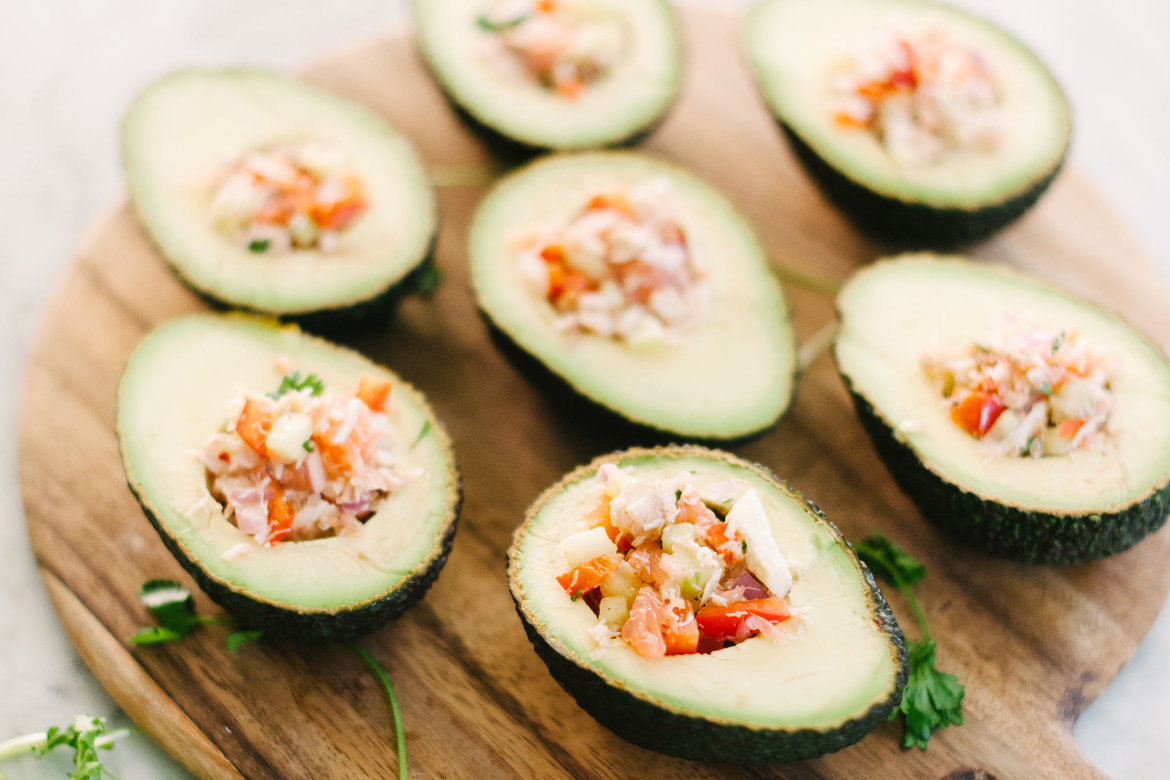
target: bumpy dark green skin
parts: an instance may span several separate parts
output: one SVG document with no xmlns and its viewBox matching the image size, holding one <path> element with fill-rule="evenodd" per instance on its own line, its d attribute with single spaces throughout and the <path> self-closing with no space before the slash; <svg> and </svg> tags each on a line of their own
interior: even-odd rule
<svg viewBox="0 0 1170 780">
<path fill-rule="evenodd" d="M 555 679 L 587 713 L 623 739 L 646 749 L 690 760 L 751 764 L 788 762 L 812 759 L 853 745 L 886 720 L 900 701 L 909 673 L 905 639 L 871 572 L 862 561 L 857 561 L 869 594 L 868 604 L 877 628 L 888 637 L 896 652 L 898 670 L 894 687 L 887 699 L 873 704 L 867 711 L 836 727 L 790 729 L 753 727 L 722 722 L 698 712 L 684 712 L 656 704 L 630 692 L 558 651 L 540 630 L 526 618 L 524 607 L 514 587 L 510 588 L 517 611 L 530 642 Z M 831 530 L 837 540 L 852 552 L 852 547 L 816 505 L 795 493 Z M 519 581 L 509 554 L 508 582 Z M 764 466 L 754 466 L 757 471 L 778 482 Z"/>
<path fill-rule="evenodd" d="M 970 209 L 932 206 L 926 203 L 901 200 L 877 193 L 827 162 L 794 131 L 781 121 L 782 126 L 797 157 L 825 194 L 861 228 L 875 237 L 907 249 L 951 249 L 979 242 L 992 236 L 1024 214 L 1043 194 L 1058 174 L 1065 159 L 1064 154 L 1051 171 L 1022 191 L 1008 195 L 1001 200 Z"/>
<path fill-rule="evenodd" d="M 303 641 L 326 641 L 352 638 L 368 633 L 397 618 L 421 599 L 436 579 L 446 562 L 453 544 L 462 499 L 461 482 L 455 482 L 456 495 L 449 524 L 440 543 L 439 554 L 423 569 L 380 598 L 354 608 L 334 611 L 299 611 L 292 607 L 278 605 L 235 590 L 221 580 L 211 577 L 172 536 L 131 482 L 127 482 L 145 514 L 171 553 L 208 596 L 227 611 L 245 628 L 263 630 L 266 636 L 288 638 Z"/>
<path fill-rule="evenodd" d="M 956 538 L 993 554 L 1027 563 L 1068 564 L 1097 560 L 1128 549 L 1164 524 L 1170 511 L 1170 481 L 1142 501 L 1112 512 L 1076 515 L 1060 515 L 1008 506 L 978 495 L 942 478 L 923 464 L 911 447 L 896 437 L 892 428 L 854 386 L 849 377 L 843 375 L 864 428 L 898 485 L 914 502 L 925 517 Z"/>
</svg>

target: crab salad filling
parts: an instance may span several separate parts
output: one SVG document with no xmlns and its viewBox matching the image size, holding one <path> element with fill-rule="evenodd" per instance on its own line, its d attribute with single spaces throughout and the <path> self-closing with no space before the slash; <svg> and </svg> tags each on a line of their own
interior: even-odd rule
<svg viewBox="0 0 1170 780">
<path fill-rule="evenodd" d="M 281 144 L 247 152 L 223 164 L 211 181 L 210 218 L 215 227 L 230 240 L 256 254 L 282 254 L 297 250 L 315 250 L 325 254 L 337 251 L 340 235 L 368 209 L 366 185 L 341 148 L 321 142 Z"/>
<path fill-rule="evenodd" d="M 988 329 L 983 337 L 954 347 L 925 353 L 920 362 L 927 378 L 935 385 L 954 423 L 979 441 L 995 456 L 1041 457 L 1066 455 L 1076 450 L 1101 446 L 1114 400 L 1109 384 L 1115 370 L 1111 356 L 1095 352 L 1078 331 L 1045 326 L 1028 317 L 1007 315 Z"/>
<path fill-rule="evenodd" d="M 786 598 L 793 580 L 789 565 L 774 540 L 759 494 L 753 489 L 741 490 L 734 480 L 726 480 L 701 491 L 686 477 L 642 480 L 609 462 L 600 468 L 601 491 L 588 528 L 568 536 L 561 544 L 567 569 L 556 580 L 572 600 L 586 603 L 599 620 L 589 634 L 600 648 L 622 640 L 643 658 L 715 652 L 759 635 L 778 642 L 785 635 L 780 626 L 795 615 Z"/>
<path fill-rule="evenodd" d="M 499 0 L 475 21 L 486 37 L 486 56 L 491 64 L 535 83 L 566 100 L 576 100 L 595 82 L 605 76 L 621 59 L 629 47 L 628 34 L 622 19 L 614 10 L 595 0 Z"/>
<path fill-rule="evenodd" d="M 210 437 L 198 454 L 205 467 L 210 494 L 220 503 L 229 522 L 264 546 L 358 532 L 385 500 L 409 480 L 419 477 L 418 469 L 400 469 L 390 449 L 394 437 L 387 412 L 391 393 L 391 381 L 363 374 L 353 393 L 329 393 L 315 374 L 286 373 L 277 391 L 264 395 L 245 390 L 230 402 L 227 426 Z"/>
<path fill-rule="evenodd" d="M 711 291 L 704 256 L 686 234 L 673 185 L 665 178 L 646 179 L 630 189 L 601 192 L 590 197 L 568 223 L 527 232 L 516 239 L 520 272 L 534 293 L 548 301 L 555 313 L 557 328 L 570 335 L 589 334 L 639 347 L 678 343 L 686 332 L 702 320 L 710 308 Z"/>
<path fill-rule="evenodd" d="M 839 60 L 829 76 L 836 124 L 843 128 L 872 133 L 896 164 L 907 167 L 931 165 L 952 154 L 970 152 L 994 152 L 1003 137 L 1001 90 L 985 59 L 977 52 L 958 43 L 939 30 L 927 30 L 913 36 L 888 30 L 881 38 Z"/>
</svg>

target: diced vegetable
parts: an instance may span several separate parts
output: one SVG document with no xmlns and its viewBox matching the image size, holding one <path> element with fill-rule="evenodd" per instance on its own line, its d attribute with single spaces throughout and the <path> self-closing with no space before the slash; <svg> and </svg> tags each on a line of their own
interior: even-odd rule
<svg viewBox="0 0 1170 780">
<path fill-rule="evenodd" d="M 267 457 L 267 437 L 274 423 L 272 412 L 260 400 L 248 397 L 236 423 L 235 431 L 246 444 L 261 457 Z"/>
<path fill-rule="evenodd" d="M 362 375 L 359 379 L 359 384 L 356 396 L 364 402 L 374 412 L 384 411 L 392 389 L 392 383 L 386 379 L 373 377 L 368 375 Z"/>
<path fill-rule="evenodd" d="M 717 639 L 743 639 L 745 634 L 755 631 L 744 623 L 750 617 L 760 618 L 774 624 L 788 620 L 792 614 L 783 600 L 778 598 L 763 598 L 736 602 L 725 606 L 710 605 L 702 607 L 696 614 L 695 618 L 699 628 L 705 636 Z"/>
<path fill-rule="evenodd" d="M 598 616 L 601 621 L 616 629 L 620 629 L 629 616 L 629 607 L 625 596 L 609 596 L 601 599 L 598 606 Z"/>
<path fill-rule="evenodd" d="M 568 572 L 557 577 L 558 582 L 566 592 L 573 596 L 579 596 L 599 586 L 606 577 L 617 566 L 619 558 L 615 555 L 603 555 L 588 562 L 575 567 Z"/>
<path fill-rule="evenodd" d="M 1005 404 L 996 397 L 985 393 L 977 392 L 971 392 L 959 404 L 952 408 L 952 420 L 964 430 L 979 437 L 984 436 L 992 427 L 1001 414 L 1006 408 Z"/>
<path fill-rule="evenodd" d="M 561 544 L 561 548 L 569 567 L 574 568 L 602 556 L 618 553 L 617 547 L 602 527 L 595 527 L 584 531 L 576 533 L 566 538 Z"/>
</svg>

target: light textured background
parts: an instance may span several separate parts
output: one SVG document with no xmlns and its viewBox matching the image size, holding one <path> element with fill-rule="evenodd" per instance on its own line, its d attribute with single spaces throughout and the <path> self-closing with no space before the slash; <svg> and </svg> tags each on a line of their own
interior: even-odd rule
<svg viewBox="0 0 1170 780">
<path fill-rule="evenodd" d="M 290 70 L 336 48 L 408 23 L 402 0 L 347 0 L 335 3 L 211 0 L 61 0 L 51 3 L 6 3 L 6 41 L 0 48 L 0 142 L 0 226 L 1 234 L 0 316 L 6 336 L 0 358 L 0 404 L 8 431 L 15 431 L 24 358 L 50 290 L 88 225 L 123 194 L 118 149 L 119 118 L 138 88 L 175 67 L 248 63 Z M 1115 0 L 1109 3 L 1061 0 L 963 0 L 961 4 L 999 22 L 1032 45 L 1050 65 L 1073 99 L 1076 125 L 1072 162 L 1087 173 L 1137 233 L 1165 276 L 1170 272 L 1170 236 L 1164 223 L 1170 214 L 1170 148 L 1165 141 L 1170 118 L 1170 60 L 1164 56 L 1170 21 L 1170 4 L 1162 0 Z M 80 661 L 58 623 L 35 570 L 20 503 L 15 435 L 8 435 L 0 447 L 0 619 L 0 739 L 68 722 L 76 712 L 101 713 L 120 726 L 128 722 Z M 1170 777 L 1170 666 L 1170 614 L 1165 610 L 1148 637 L 1112 686 L 1079 720 L 1075 733 L 1086 754 L 1106 773 L 1121 779 Z M 122 741 L 106 763 L 123 780 L 188 776 L 143 736 Z M 37 763 L 23 758 L 0 767 L 15 779 L 63 776 L 69 764 L 64 755 Z M 1117 273 L 1126 273 L 1126 258 L 1118 257 Z M 741 0 L 722 0 L 729 8 L 746 4 Z"/>
</svg>

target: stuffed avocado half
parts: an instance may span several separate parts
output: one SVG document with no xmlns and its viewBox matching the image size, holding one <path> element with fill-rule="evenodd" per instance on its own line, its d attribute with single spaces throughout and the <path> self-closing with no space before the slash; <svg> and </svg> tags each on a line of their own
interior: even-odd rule
<svg viewBox="0 0 1170 780">
<path fill-rule="evenodd" d="M 237 315 L 202 315 L 171 321 L 150 333 L 130 357 L 118 391 L 117 435 L 128 484 L 168 548 L 208 594 L 245 624 L 273 634 L 312 639 L 336 638 L 364 633 L 397 616 L 423 596 L 445 562 L 453 537 L 460 499 L 459 480 L 448 437 L 421 394 L 387 370 L 350 351 L 284 326 Z"/>
<path fill-rule="evenodd" d="M 508 554 L 509 587 L 531 642 L 558 681 L 590 715 L 631 743 L 689 759 L 746 763 L 807 759 L 851 745 L 883 721 L 898 701 L 906 678 L 904 638 L 872 578 L 835 527 L 816 508 L 761 467 L 722 452 L 691 446 L 673 446 L 612 453 L 568 474 L 532 504 Z"/>
<path fill-rule="evenodd" d="M 914 247 L 943 248 L 985 239 L 1017 218 L 1037 200 L 1062 166 L 1072 133 L 1067 99 L 1048 70 L 1027 47 L 997 26 L 949 6 L 925 0 L 765 0 L 752 9 L 745 22 L 745 44 L 759 90 L 787 134 L 799 158 L 832 200 L 862 227 L 875 235 Z"/>
<path fill-rule="evenodd" d="M 577 149 L 609 146 L 631 141 L 661 120 L 677 96 L 681 80 L 681 45 L 673 12 L 665 0 L 415 0 L 414 9 L 420 48 L 429 67 L 448 97 L 474 121 L 501 138 L 528 148 Z"/>
<path fill-rule="evenodd" d="M 953 257 L 907 255 L 878 262 L 854 275 L 837 298 L 842 327 L 834 349 L 838 366 L 866 428 L 897 481 L 928 518 L 956 536 L 993 553 L 1029 562 L 1066 563 L 1097 559 L 1128 548 L 1165 523 L 1170 504 L 1170 368 L 1161 350 L 1117 317 L 1017 272 Z"/>
<path fill-rule="evenodd" d="M 698 178 L 670 164 L 628 151 L 553 155 L 533 163 L 502 180 L 480 203 L 470 233 L 471 277 L 478 305 L 492 326 L 581 395 L 635 423 L 671 433 L 705 439 L 732 439 L 765 430 L 787 409 L 794 391 L 796 367 L 795 333 L 787 304 L 753 229 L 725 196 Z"/>
<path fill-rule="evenodd" d="M 429 258 L 437 224 L 436 203 L 422 163 L 409 141 L 368 108 L 303 82 L 261 70 L 179 71 L 152 84 L 135 99 L 123 123 L 123 158 L 133 206 L 143 226 L 175 274 L 193 290 L 218 305 L 311 322 L 366 318 L 385 313 L 395 293 L 409 289 L 411 277 Z"/>
</svg>

